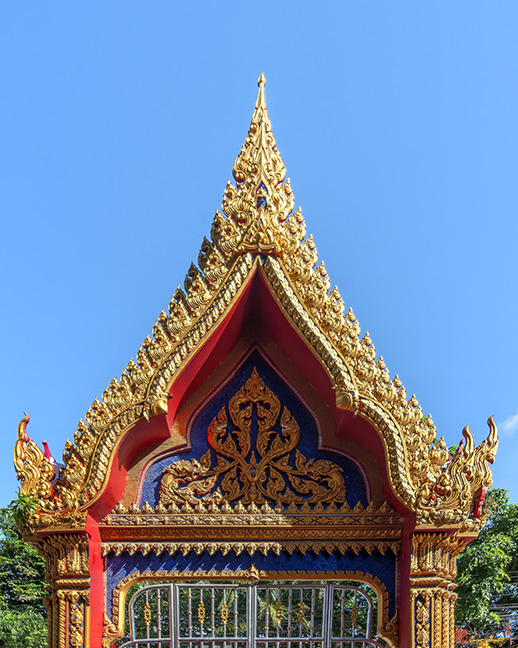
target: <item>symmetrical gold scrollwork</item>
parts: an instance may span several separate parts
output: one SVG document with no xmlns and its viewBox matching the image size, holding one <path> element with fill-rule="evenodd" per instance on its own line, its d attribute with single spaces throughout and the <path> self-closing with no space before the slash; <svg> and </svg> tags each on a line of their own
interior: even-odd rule
<svg viewBox="0 0 518 648">
<path fill-rule="evenodd" d="M 221 610 L 220 613 L 222 623 L 225 627 L 228 622 L 229 616 L 229 608 L 225 600 L 224 600 L 221 606 Z"/>
<path fill-rule="evenodd" d="M 148 626 L 149 626 L 151 622 L 152 615 L 151 608 L 149 604 L 149 602 L 146 602 L 144 606 L 144 621 L 147 627 Z"/>
<path fill-rule="evenodd" d="M 205 620 L 206 612 L 205 606 L 202 600 L 199 601 L 197 612 L 198 616 L 198 620 L 201 626 L 203 626 Z"/>
<path fill-rule="evenodd" d="M 212 228 L 213 239 L 227 255 L 248 252 L 264 254 L 292 252 L 297 242 L 303 240 L 306 228 L 300 211 L 289 218 L 294 208 L 294 199 L 289 180 L 283 183 L 286 175 L 286 169 L 275 143 L 267 110 L 264 92 L 265 78 L 262 74 L 259 79 L 259 93 L 247 137 L 232 170 L 237 187 L 228 182 L 224 193 L 222 205 L 226 219 L 217 211 Z"/>
<path fill-rule="evenodd" d="M 226 405 L 222 407 L 218 414 L 210 423 L 207 434 L 209 444 L 217 453 L 217 464 L 212 467 L 211 450 L 207 451 L 200 461 L 194 459 L 174 462 L 163 471 L 161 483 L 160 502 L 163 506 L 188 504 L 197 505 L 203 497 L 204 504 L 239 501 L 246 505 L 253 503 L 260 506 L 269 501 L 278 504 L 342 504 L 345 500 L 345 486 L 342 469 L 332 462 L 325 460 L 306 459 L 297 448 L 300 438 L 299 425 L 286 406 L 281 406 L 280 400 L 266 385 L 254 368 L 251 375 L 246 382 L 229 401 L 228 408 L 232 424 L 228 421 Z M 258 431 L 254 450 L 252 446 L 252 425 L 254 406 L 256 410 Z M 274 430 L 280 416 L 281 432 Z M 292 453 L 294 466 L 289 463 Z"/>
<path fill-rule="evenodd" d="M 83 601 L 78 593 L 74 593 L 70 603 L 70 620 L 69 629 L 70 639 L 69 637 L 70 645 L 74 648 L 81 648 L 84 646 L 85 630 L 84 626 L 85 618 L 84 602 Z"/>
</svg>

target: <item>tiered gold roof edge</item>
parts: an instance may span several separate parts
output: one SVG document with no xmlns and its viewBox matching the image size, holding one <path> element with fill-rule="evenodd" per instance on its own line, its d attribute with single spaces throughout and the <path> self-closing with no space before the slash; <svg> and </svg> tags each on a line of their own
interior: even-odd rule
<svg viewBox="0 0 518 648">
<path fill-rule="evenodd" d="M 264 94 L 265 78 L 260 75 L 258 96 L 247 137 L 232 169 L 236 185 L 226 183 L 221 212 L 217 211 L 211 228 L 211 240 L 203 239 L 197 265 L 191 264 L 183 288 L 178 287 L 169 305 L 169 314 L 162 310 L 151 332 L 119 378 L 112 379 L 100 399 L 96 399 L 78 425 L 72 441 L 66 441 L 63 458 L 65 466 L 60 479 L 52 486 L 53 469 L 44 454 L 26 433 L 27 415 L 19 424 L 14 459 L 22 494 L 38 499 L 30 523 L 36 528 L 82 524 L 87 509 L 103 490 L 113 453 L 127 430 L 140 420 L 167 413 L 170 384 L 223 318 L 246 285 L 258 267 L 287 318 L 320 357 L 336 391 L 337 407 L 356 412 L 372 422 L 383 438 L 390 484 L 401 501 L 417 515 L 418 526 L 478 524 L 469 519 L 475 495 L 492 484 L 491 467 L 498 445 L 496 426 L 489 419 L 490 434 L 477 448 L 468 427 L 464 429 L 465 444 L 452 460 L 430 417 L 424 415 L 414 394 L 409 398 L 398 376 L 391 377 L 382 357 L 376 358 L 376 351 L 368 333 L 360 338 L 360 326 L 351 308 L 347 313 L 337 287 L 332 288 L 323 262 L 317 263 L 318 255 L 312 236 L 306 237 L 306 226 L 300 208 L 294 211 L 294 197 L 284 164 L 273 137 Z"/>
</svg>

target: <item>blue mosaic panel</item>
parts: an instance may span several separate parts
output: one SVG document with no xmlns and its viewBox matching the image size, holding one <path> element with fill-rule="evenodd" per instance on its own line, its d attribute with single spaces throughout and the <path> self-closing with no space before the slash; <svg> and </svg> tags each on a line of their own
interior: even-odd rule
<svg viewBox="0 0 518 648">
<path fill-rule="evenodd" d="M 255 366 L 260 377 L 292 414 L 300 427 L 301 435 L 298 448 L 305 457 L 331 461 L 342 468 L 345 482 L 345 493 L 346 501 L 352 508 L 359 502 L 367 506 L 366 488 L 362 474 L 354 462 L 345 457 L 331 452 L 318 450 L 318 430 L 314 418 L 293 392 L 258 352 L 253 352 L 230 381 L 197 416 L 192 425 L 190 439 L 192 449 L 162 459 L 150 467 L 145 477 L 140 501 L 140 505 L 147 501 L 153 508 L 158 503 L 161 474 L 165 467 L 178 460 L 195 458 L 200 459 L 209 448 L 207 437 L 207 430 L 211 422 L 218 413 L 229 401 L 232 396 L 247 382 Z M 255 437 L 257 433 L 256 421 L 252 428 L 252 447 L 255 447 Z M 217 464 L 216 453 L 212 451 L 212 466 Z M 280 433 L 280 419 L 275 426 Z"/>
<path fill-rule="evenodd" d="M 258 570 L 275 571 L 303 571 L 310 572 L 359 571 L 377 576 L 385 586 L 389 595 L 389 619 L 394 615 L 396 607 L 396 581 L 397 557 L 390 552 L 384 555 L 378 552 L 368 553 L 360 550 L 359 554 L 349 551 L 343 555 L 339 552 L 315 554 L 309 552 L 304 555 L 299 552 L 289 553 L 284 551 L 278 556 L 272 553 L 265 555 L 256 552 L 252 557 L 247 552 L 237 556 L 232 552 L 224 556 L 219 550 L 211 556 L 207 553 L 198 554 L 191 552 L 184 556 L 179 552 L 172 555 L 165 552 L 159 555 L 151 552 L 145 556 L 139 551 L 130 556 L 126 551 L 116 556 L 110 553 L 106 559 L 107 593 L 107 611 L 111 615 L 113 590 L 122 579 L 135 572 L 167 570 L 207 571 L 206 570 L 230 571 L 245 570 L 253 566 Z"/>
</svg>

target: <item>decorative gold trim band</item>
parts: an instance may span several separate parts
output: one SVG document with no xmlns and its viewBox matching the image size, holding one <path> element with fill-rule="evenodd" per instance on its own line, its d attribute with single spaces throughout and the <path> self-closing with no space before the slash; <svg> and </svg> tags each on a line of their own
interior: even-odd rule
<svg viewBox="0 0 518 648">
<path fill-rule="evenodd" d="M 180 551 L 185 556 L 191 552 L 199 554 L 206 552 L 211 556 L 219 550 L 224 556 L 231 552 L 238 556 L 245 552 L 251 555 L 257 552 L 267 555 L 270 551 L 279 556 L 282 551 L 286 551 L 291 554 L 296 551 L 306 554 L 309 550 L 316 554 L 323 552 L 331 553 L 338 551 L 343 554 L 350 550 L 356 554 L 363 550 L 370 554 L 377 551 L 384 555 L 388 550 L 397 555 L 400 549 L 400 542 L 370 540 L 346 541 L 296 541 L 274 542 L 257 541 L 245 542 L 234 541 L 228 542 L 112 542 L 102 542 L 102 552 L 103 558 L 112 552 L 117 556 L 126 551 L 131 555 L 140 552 L 145 555 L 153 552 L 159 555 L 165 552 L 172 555 Z"/>
</svg>

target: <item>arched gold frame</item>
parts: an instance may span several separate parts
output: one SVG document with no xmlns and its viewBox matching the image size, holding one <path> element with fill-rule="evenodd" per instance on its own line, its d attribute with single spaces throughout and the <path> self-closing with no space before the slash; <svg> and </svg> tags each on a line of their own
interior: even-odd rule
<svg viewBox="0 0 518 648">
<path fill-rule="evenodd" d="M 113 591 L 112 598 L 112 619 L 105 618 L 103 642 L 103 648 L 110 648 L 116 640 L 124 636 L 125 618 L 125 609 L 127 602 L 127 593 L 132 586 L 141 581 L 161 581 L 165 582 L 201 580 L 214 581 L 232 581 L 253 582 L 283 580 L 296 581 L 338 581 L 361 582 L 369 585 L 376 592 L 378 613 L 377 624 L 377 634 L 387 642 L 391 648 L 398 648 L 398 637 L 397 611 L 391 620 L 388 616 L 389 606 L 388 593 L 384 584 L 376 577 L 366 572 L 358 571 L 334 571 L 330 572 L 310 571 L 294 571 L 258 570 L 253 566 L 246 570 L 198 570 L 192 571 L 186 570 L 136 571 L 120 581 Z"/>
</svg>

